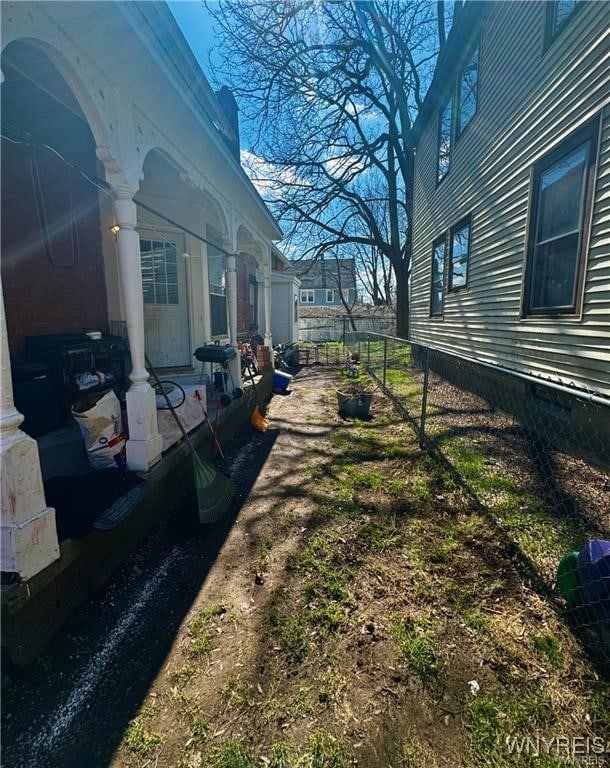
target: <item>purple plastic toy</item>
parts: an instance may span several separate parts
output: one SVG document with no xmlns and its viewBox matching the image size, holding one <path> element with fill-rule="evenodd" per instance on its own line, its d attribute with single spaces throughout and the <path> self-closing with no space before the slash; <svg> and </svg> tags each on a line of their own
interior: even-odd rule
<svg viewBox="0 0 610 768">
<path fill-rule="evenodd" d="M 610 608 L 610 542 L 605 540 L 591 539 L 585 545 L 578 555 L 578 574 L 584 602 L 589 604 L 596 603 L 602 603 L 602 607 L 606 609 Z"/>
</svg>

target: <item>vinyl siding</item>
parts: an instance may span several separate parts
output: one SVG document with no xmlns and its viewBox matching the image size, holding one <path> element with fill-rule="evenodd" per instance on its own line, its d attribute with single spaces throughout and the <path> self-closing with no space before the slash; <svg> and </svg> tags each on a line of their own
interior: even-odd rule
<svg viewBox="0 0 610 768">
<path fill-rule="evenodd" d="M 544 4 L 539 2 L 489 3 L 480 20 L 479 100 L 477 113 L 453 148 L 450 171 L 437 186 L 437 114 L 424 127 L 417 149 L 415 171 L 414 250 L 411 289 L 411 339 L 570 385 L 592 389 L 610 396 L 610 63 L 609 2 L 588 3 L 575 14 L 546 52 L 544 48 Z M 595 115 L 602 115 L 602 132 L 596 177 L 581 317 L 521 318 L 521 313 L 532 165 Z M 467 288 L 446 295 L 443 318 L 429 318 L 432 242 L 470 213 L 472 217 L 471 247 Z"/>
</svg>

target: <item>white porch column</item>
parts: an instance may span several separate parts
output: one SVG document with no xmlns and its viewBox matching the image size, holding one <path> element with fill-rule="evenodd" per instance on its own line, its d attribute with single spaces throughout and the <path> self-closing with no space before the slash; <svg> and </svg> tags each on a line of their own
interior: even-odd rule
<svg viewBox="0 0 610 768">
<path fill-rule="evenodd" d="M 207 248 L 206 244 L 200 241 L 196 241 L 196 245 L 200 259 L 202 271 L 202 291 L 203 313 L 203 339 L 199 342 L 198 346 L 202 343 L 207 343 L 212 339 L 211 328 L 210 305 L 209 295 L 210 297 L 210 291 Z"/>
<path fill-rule="evenodd" d="M 225 256 L 226 294 L 228 317 L 228 327 L 230 342 L 237 350 L 237 287 L 236 264 L 236 256 L 232 253 Z M 229 363 L 232 376 L 236 387 L 242 387 L 240 358 L 238 354 L 235 359 Z M 226 239 L 222 244 L 226 251 L 232 250 L 229 243 Z"/>
<path fill-rule="evenodd" d="M 126 448 L 128 469 L 139 471 L 148 471 L 152 465 L 160 459 L 163 443 L 162 437 L 158 431 L 155 393 L 148 382 L 149 375 L 145 363 L 144 310 L 141 269 L 139 236 L 135 229 L 137 222 L 137 210 L 133 199 L 134 191 L 127 185 L 117 185 L 114 189 L 115 196 L 114 205 L 116 220 L 119 229 L 117 236 L 119 269 L 132 365 L 132 370 L 129 376 L 132 383 L 126 397 L 129 435 Z"/>
<path fill-rule="evenodd" d="M 265 267 L 264 272 L 264 336 L 265 346 L 272 348 L 271 319 L 271 265 L 272 261 L 271 252 L 269 248 L 268 255 L 268 262 Z"/>
<path fill-rule="evenodd" d="M 44 493 L 37 442 L 19 429 L 24 417 L 14 407 L 10 362 L 2 288 L 0 282 L 0 332 L 1 338 L 0 423 L 1 492 L 0 555 L 2 571 L 18 573 L 21 578 L 25 580 L 35 575 L 59 557 L 59 552 L 54 509 L 47 507 Z"/>
</svg>

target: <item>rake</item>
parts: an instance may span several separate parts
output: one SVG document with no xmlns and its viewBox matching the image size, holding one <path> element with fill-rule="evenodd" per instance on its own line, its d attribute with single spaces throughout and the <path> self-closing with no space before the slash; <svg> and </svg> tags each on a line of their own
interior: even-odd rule
<svg viewBox="0 0 610 768">
<path fill-rule="evenodd" d="M 191 451 L 192 457 L 194 481 L 197 497 L 200 524 L 209 524 L 215 522 L 225 514 L 235 494 L 235 488 L 231 478 L 209 462 L 201 458 L 197 452 L 182 422 L 168 396 L 155 370 L 146 356 L 146 363 L 182 434 Z"/>
</svg>

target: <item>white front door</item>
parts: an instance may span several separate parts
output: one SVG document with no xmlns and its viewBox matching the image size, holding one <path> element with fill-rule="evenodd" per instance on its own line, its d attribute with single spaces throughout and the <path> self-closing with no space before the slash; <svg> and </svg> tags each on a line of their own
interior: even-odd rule
<svg viewBox="0 0 610 768">
<path fill-rule="evenodd" d="M 190 352 L 185 267 L 182 255 L 184 251 L 184 236 L 173 234 L 163 234 L 163 240 L 157 232 L 149 236 L 143 232 L 140 237 L 141 264 L 144 301 L 145 348 L 152 365 L 156 367 L 173 367 L 188 366 L 192 364 Z"/>
</svg>

